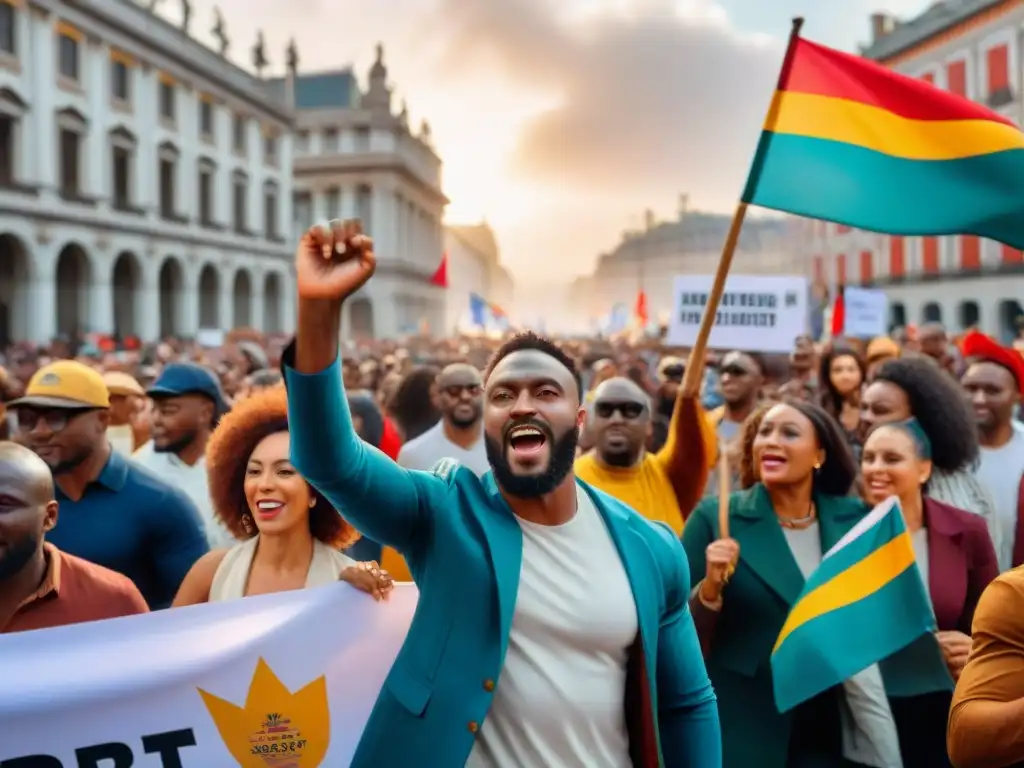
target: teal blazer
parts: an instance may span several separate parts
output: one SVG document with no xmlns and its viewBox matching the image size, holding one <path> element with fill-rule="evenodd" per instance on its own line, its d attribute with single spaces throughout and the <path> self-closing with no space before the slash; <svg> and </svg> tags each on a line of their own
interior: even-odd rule
<svg viewBox="0 0 1024 768">
<path fill-rule="evenodd" d="M 522 532 L 489 472 L 483 479 L 449 461 L 433 473 L 408 471 L 359 439 L 354 430 L 342 384 L 340 361 L 316 375 L 300 375 L 290 365 L 293 352 L 288 349 L 283 364 L 288 394 L 292 460 L 297 470 L 364 534 L 403 553 L 421 593 L 411 627 L 374 707 L 352 763 L 355 768 L 414 766 L 421 768 L 456 768 L 466 763 L 501 677 L 517 595 L 522 554 Z M 715 698 L 705 669 L 688 604 L 690 581 L 684 552 L 669 527 L 650 523 L 618 501 L 582 483 L 605 521 L 628 575 L 637 608 L 639 631 L 630 660 L 625 707 L 634 765 L 698 768 L 720 768 L 721 742 Z"/>
<path fill-rule="evenodd" d="M 709 673 L 718 698 L 726 768 L 786 768 L 792 713 L 778 714 L 774 700 L 769 656 L 788 613 L 804 586 L 804 577 L 791 553 L 764 486 L 759 483 L 750 489 L 730 494 L 730 536 L 740 544 L 740 557 L 735 571 L 723 593 L 722 611 L 710 612 L 695 599 L 691 602 Z M 681 539 L 689 561 L 691 581 L 696 585 L 706 574 L 705 548 L 719 537 L 718 496 L 703 500 L 686 522 Z M 870 510 L 864 502 L 854 497 L 815 496 L 823 552 L 829 549 Z"/>
</svg>

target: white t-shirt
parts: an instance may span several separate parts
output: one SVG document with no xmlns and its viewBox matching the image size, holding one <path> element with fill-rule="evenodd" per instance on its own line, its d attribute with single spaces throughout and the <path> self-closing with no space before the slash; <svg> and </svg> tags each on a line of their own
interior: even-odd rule
<svg viewBox="0 0 1024 768">
<path fill-rule="evenodd" d="M 491 706 L 465 768 L 624 768 L 630 764 L 624 705 L 628 650 L 637 636 L 638 624 L 635 602 L 623 564 L 601 516 L 585 491 L 577 487 L 577 515 L 561 526 L 544 526 L 519 519 L 523 534 L 523 554 L 519 588 L 504 665 Z"/>
<path fill-rule="evenodd" d="M 479 477 L 491 469 L 487 458 L 481 420 L 479 438 L 468 450 L 450 441 L 445 434 L 443 420 L 426 432 L 403 445 L 398 456 L 398 463 L 408 469 L 426 471 L 430 471 L 439 460 L 447 458 L 454 459 L 472 471 Z"/>
<path fill-rule="evenodd" d="M 995 505 L 997 525 L 1000 531 L 997 561 L 1001 572 L 1010 570 L 1017 526 L 1018 502 L 1021 478 L 1024 473 L 1024 432 L 1014 428 L 1010 441 L 998 448 L 981 447 L 980 462 L 975 475 L 988 492 Z"/>
<path fill-rule="evenodd" d="M 138 449 L 132 457 L 133 461 L 154 473 L 163 481 L 183 491 L 195 505 L 200 512 L 209 546 L 214 549 L 231 547 L 238 543 L 216 517 L 210 500 L 205 459 L 201 458 L 193 465 L 188 465 L 172 452 L 156 452 L 151 441 Z"/>
</svg>

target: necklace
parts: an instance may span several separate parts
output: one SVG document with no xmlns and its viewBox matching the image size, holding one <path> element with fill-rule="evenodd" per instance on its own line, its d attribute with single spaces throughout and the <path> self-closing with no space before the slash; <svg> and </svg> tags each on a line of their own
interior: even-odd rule
<svg viewBox="0 0 1024 768">
<path fill-rule="evenodd" d="M 811 508 L 806 516 L 798 518 L 792 518 L 786 519 L 781 517 L 777 517 L 779 524 L 783 527 L 796 530 L 806 529 L 816 521 L 816 511 L 812 502 Z"/>
</svg>

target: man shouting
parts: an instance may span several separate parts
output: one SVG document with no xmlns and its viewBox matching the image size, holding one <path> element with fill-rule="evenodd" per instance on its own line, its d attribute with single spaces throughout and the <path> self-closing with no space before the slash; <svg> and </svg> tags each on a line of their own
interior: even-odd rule
<svg viewBox="0 0 1024 768">
<path fill-rule="evenodd" d="M 339 223 L 331 229 L 314 228 L 304 236 L 297 250 L 298 318 L 296 341 L 284 356 L 294 466 L 366 535 L 398 550 L 406 559 L 421 593 L 414 621 L 371 715 L 352 764 L 355 768 L 412 765 L 428 768 L 508 768 L 512 766 L 720 768 L 721 748 L 717 709 L 687 605 L 690 588 L 685 555 L 670 527 L 648 522 L 629 507 L 574 478 L 572 461 L 583 416 L 579 378 L 571 359 L 553 343 L 530 333 L 515 337 L 495 352 L 482 381 L 484 438 L 491 470 L 482 477 L 447 459 L 429 473 L 404 469 L 365 445 L 355 434 L 342 384 L 338 331 L 342 303 L 371 278 L 376 264 L 371 242 L 355 223 Z"/>
</svg>

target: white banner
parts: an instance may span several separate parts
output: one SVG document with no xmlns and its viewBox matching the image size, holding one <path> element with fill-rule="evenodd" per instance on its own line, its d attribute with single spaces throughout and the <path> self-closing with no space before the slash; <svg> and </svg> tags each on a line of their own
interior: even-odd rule
<svg viewBox="0 0 1024 768">
<path fill-rule="evenodd" d="M 887 296 L 882 290 L 846 286 L 843 293 L 844 305 L 844 335 L 849 337 L 868 338 L 887 335 L 889 317 Z"/>
<path fill-rule="evenodd" d="M 709 347 L 713 349 L 791 353 L 796 337 L 806 332 L 808 315 L 808 287 L 806 278 L 801 276 L 729 275 L 710 337 Z M 694 344 L 714 277 L 710 275 L 690 276 L 675 277 L 673 308 L 667 339 L 668 345 L 689 347 Z"/>
<path fill-rule="evenodd" d="M 348 766 L 380 689 L 410 626 L 417 598 L 414 585 L 397 585 L 388 602 L 379 603 L 345 584 L 164 611 L 146 615 L 0 636 L 0 764 L 5 768 L 235 768 L 342 768 Z"/>
</svg>

